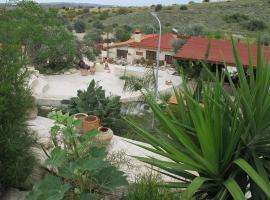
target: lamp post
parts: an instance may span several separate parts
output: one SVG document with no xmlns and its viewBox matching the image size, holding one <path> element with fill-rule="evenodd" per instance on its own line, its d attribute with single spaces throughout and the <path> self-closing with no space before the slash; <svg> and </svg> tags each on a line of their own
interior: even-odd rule
<svg viewBox="0 0 270 200">
<path fill-rule="evenodd" d="M 161 38 L 162 28 L 160 20 L 158 17 L 157 13 L 153 12 L 151 12 L 151 15 L 158 21 L 159 25 L 159 34 L 157 51 L 156 58 L 156 63 L 155 80 L 155 97 L 157 101 L 158 99 L 158 76 L 159 72 L 160 56 L 160 52 Z"/>
</svg>

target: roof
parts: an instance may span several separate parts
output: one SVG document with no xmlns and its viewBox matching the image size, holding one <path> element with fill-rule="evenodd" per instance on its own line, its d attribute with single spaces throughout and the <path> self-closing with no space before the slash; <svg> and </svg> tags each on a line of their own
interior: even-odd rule
<svg viewBox="0 0 270 200">
<path fill-rule="evenodd" d="M 124 42 L 116 43 L 110 46 L 109 48 L 114 48 L 126 46 L 136 48 L 140 48 L 155 49 L 157 48 L 159 35 L 157 34 L 149 34 L 147 35 L 142 35 L 142 38 L 140 42 L 136 42 L 134 39 L 130 39 Z M 166 34 L 162 34 L 161 39 L 161 50 L 165 50 L 170 51 L 171 49 L 171 41 L 177 37 L 175 34 L 168 33 Z"/>
<path fill-rule="evenodd" d="M 177 51 L 174 57 L 184 60 L 203 61 L 205 60 L 205 58 L 209 44 L 210 44 L 209 54 L 207 59 L 208 63 L 219 64 L 225 64 L 235 66 L 235 61 L 232 47 L 232 43 L 227 41 L 221 40 L 211 40 L 195 36 L 189 38 L 186 43 L 181 49 Z M 257 45 L 251 45 L 240 43 L 236 43 L 236 45 L 241 62 L 244 67 L 249 67 L 249 48 L 251 53 L 252 57 L 253 66 L 256 67 L 257 53 Z M 264 46 L 264 50 L 265 58 L 270 58 L 268 47 Z"/>
<path fill-rule="evenodd" d="M 151 35 L 145 38 L 144 38 L 139 42 L 135 42 L 129 45 L 132 47 L 139 48 L 143 48 L 156 49 L 158 45 L 159 34 L 152 34 Z M 161 44 L 160 46 L 161 50 L 166 50 L 170 51 L 171 49 L 171 44 L 173 39 L 177 38 L 178 37 L 174 34 L 168 33 L 166 34 L 162 34 L 161 37 Z"/>
</svg>

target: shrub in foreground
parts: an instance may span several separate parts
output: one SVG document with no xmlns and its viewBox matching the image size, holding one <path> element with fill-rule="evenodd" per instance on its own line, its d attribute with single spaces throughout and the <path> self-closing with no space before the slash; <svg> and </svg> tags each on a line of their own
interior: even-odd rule
<svg viewBox="0 0 270 200">
<path fill-rule="evenodd" d="M 166 171 L 165 174 L 179 181 L 178 183 L 168 183 L 166 187 L 179 188 L 188 188 L 185 192 L 187 199 L 195 198 L 202 199 L 216 199 L 223 200 L 227 199 L 246 200 L 245 194 L 249 191 L 251 195 L 250 199 L 270 199 L 270 182 L 269 184 L 270 167 L 269 163 L 270 127 L 268 120 L 270 116 L 270 70 L 269 63 L 265 63 L 262 55 L 259 41 L 258 46 L 256 75 L 254 75 L 252 64 L 247 71 L 247 76 L 240 61 L 235 44 L 233 44 L 233 49 L 240 82 L 239 85 L 235 85 L 228 75 L 235 98 L 232 98 L 223 88 L 224 75 L 220 81 L 219 76 L 215 77 L 209 72 L 213 82 L 209 84 L 206 81 L 202 86 L 201 100 L 194 98 L 192 93 L 188 86 L 184 85 L 184 92 L 185 100 L 175 89 L 175 93 L 178 103 L 178 108 L 173 112 L 168 108 L 168 112 L 164 112 L 153 98 L 146 96 L 146 98 L 161 126 L 160 130 L 161 136 L 153 135 L 133 124 L 132 122 L 128 121 L 146 141 L 154 147 L 140 146 L 150 151 L 168 158 L 172 161 L 165 161 L 153 158 L 137 158 L 140 160 L 158 167 Z"/>
</svg>

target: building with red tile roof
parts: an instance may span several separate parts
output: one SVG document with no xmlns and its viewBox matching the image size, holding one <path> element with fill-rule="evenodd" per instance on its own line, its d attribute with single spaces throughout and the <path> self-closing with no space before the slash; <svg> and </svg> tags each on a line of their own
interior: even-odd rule
<svg viewBox="0 0 270 200">
<path fill-rule="evenodd" d="M 211 40 L 205 38 L 197 37 L 190 37 L 187 41 L 185 45 L 179 50 L 178 50 L 174 56 L 177 59 L 187 61 L 205 61 L 211 64 L 215 64 L 235 66 L 235 61 L 233 52 L 232 43 L 228 41 L 211 39 Z M 257 53 L 257 45 L 254 44 L 250 45 L 237 42 L 236 45 L 241 63 L 245 67 L 249 67 L 249 51 L 251 54 L 253 67 L 256 67 Z M 267 46 L 263 46 L 264 58 L 270 58 L 269 50 Z"/>
</svg>

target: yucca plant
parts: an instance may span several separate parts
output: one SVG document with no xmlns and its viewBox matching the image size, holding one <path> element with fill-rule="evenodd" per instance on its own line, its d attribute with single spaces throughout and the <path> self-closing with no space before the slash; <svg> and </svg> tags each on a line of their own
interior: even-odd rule
<svg viewBox="0 0 270 200">
<path fill-rule="evenodd" d="M 268 60 L 264 60 L 259 45 L 258 46 L 256 74 L 254 76 L 252 63 L 250 58 L 249 76 L 247 76 L 240 61 L 235 44 L 233 43 L 234 54 L 239 76 L 240 83 L 236 86 L 231 79 L 230 81 L 231 85 L 235 92 L 235 98 L 232 98 L 223 88 L 224 73 L 221 77 L 212 75 L 213 80 L 211 83 L 205 82 L 202 87 L 202 92 L 200 100 L 194 98 L 188 86 L 184 84 L 184 92 L 186 100 L 175 90 L 175 94 L 178 101 L 178 108 L 173 112 L 168 108 L 165 113 L 150 95 L 145 96 L 156 117 L 160 121 L 161 127 L 160 136 L 154 136 L 139 127 L 132 122 L 128 121 L 146 141 L 154 147 L 140 146 L 145 149 L 168 158 L 168 161 L 160 160 L 150 157 L 146 158 L 138 157 L 138 159 L 145 162 L 158 167 L 165 171 L 161 172 L 179 181 L 175 183 L 166 183 L 170 187 L 187 188 L 186 193 L 186 199 L 232 199 L 239 200 L 248 198 L 257 199 L 270 199 L 269 170 L 269 154 L 270 136 L 269 132 L 270 98 L 269 90 L 270 84 L 270 71 Z"/>
</svg>

